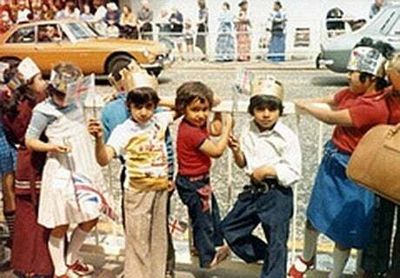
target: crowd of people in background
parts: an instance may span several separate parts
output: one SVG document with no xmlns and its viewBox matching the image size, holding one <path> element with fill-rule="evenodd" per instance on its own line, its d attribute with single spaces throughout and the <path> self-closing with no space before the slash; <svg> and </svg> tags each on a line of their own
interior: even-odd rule
<svg viewBox="0 0 400 278">
<path fill-rule="evenodd" d="M 139 10 L 135 11 L 132 6 L 124 4 L 121 8 L 114 2 L 103 0 L 94 0 L 91 4 L 87 2 L 71 0 L 37 0 L 33 1 L 21 0 L 14 2 L 7 0 L 0 0 L 0 33 L 4 33 L 14 24 L 40 20 L 80 19 L 89 22 L 100 34 L 110 37 L 120 37 L 130 39 L 142 39 L 149 40 L 156 39 L 154 35 L 157 31 L 159 40 L 164 42 L 170 47 L 177 50 L 178 58 L 182 57 L 186 60 L 205 59 L 208 53 L 207 45 L 209 29 L 209 14 L 205 0 L 198 0 L 198 14 L 197 18 L 186 17 L 175 5 L 169 9 L 162 9 L 157 19 L 148 0 L 141 1 Z M 215 61 L 249 61 L 251 57 L 251 33 L 252 25 L 248 13 L 249 2 L 244 0 L 238 3 L 239 12 L 236 16 L 230 12 L 231 3 L 227 2 L 222 3 L 222 11 L 218 18 L 218 25 Z M 284 61 L 286 16 L 282 9 L 281 1 L 274 1 L 273 10 L 269 17 L 266 30 L 271 33 L 269 54 L 264 57 L 271 61 Z"/>
</svg>

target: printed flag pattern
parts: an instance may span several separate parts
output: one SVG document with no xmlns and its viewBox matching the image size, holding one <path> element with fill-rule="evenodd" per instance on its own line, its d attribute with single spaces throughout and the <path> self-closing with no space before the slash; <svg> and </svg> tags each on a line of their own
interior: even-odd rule
<svg viewBox="0 0 400 278">
<path fill-rule="evenodd" d="M 85 204 L 98 206 L 100 211 L 101 212 L 116 222 L 118 220 L 118 216 L 113 209 L 109 204 L 106 199 L 103 193 L 93 188 L 92 183 L 88 178 L 78 174 L 73 174 L 72 177 L 77 201 L 80 207 L 84 206 Z"/>
</svg>

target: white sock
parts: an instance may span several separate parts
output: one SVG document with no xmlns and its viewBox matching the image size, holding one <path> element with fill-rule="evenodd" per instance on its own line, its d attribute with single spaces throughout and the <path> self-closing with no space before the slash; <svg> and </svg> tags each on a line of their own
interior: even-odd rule
<svg viewBox="0 0 400 278">
<path fill-rule="evenodd" d="M 333 256 L 333 269 L 329 277 L 332 278 L 340 278 L 342 274 L 349 257 L 351 249 L 346 249 L 342 250 L 337 247 L 337 245 L 336 244 L 334 249 Z"/>
<path fill-rule="evenodd" d="M 317 243 L 319 233 L 316 229 L 309 227 L 306 223 L 305 232 L 304 242 L 303 259 L 304 261 L 308 262 L 315 257 L 316 253 Z"/>
<path fill-rule="evenodd" d="M 67 268 L 65 264 L 64 255 L 64 237 L 60 238 L 50 236 L 48 244 L 49 251 L 54 267 L 55 271 L 55 275 L 59 276 L 63 275 L 67 272 Z"/>
<path fill-rule="evenodd" d="M 79 259 L 78 253 L 82 245 L 88 234 L 88 233 L 77 227 L 74 231 L 69 244 L 67 252 L 66 261 L 67 265 L 72 265 L 75 261 Z"/>
</svg>

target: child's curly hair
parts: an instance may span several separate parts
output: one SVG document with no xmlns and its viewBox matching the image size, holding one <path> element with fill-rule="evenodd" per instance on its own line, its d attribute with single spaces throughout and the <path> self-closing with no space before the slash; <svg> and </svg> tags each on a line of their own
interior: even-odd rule
<svg viewBox="0 0 400 278">
<path fill-rule="evenodd" d="M 203 103 L 207 100 L 211 107 L 213 103 L 214 93 L 210 88 L 203 83 L 199 81 L 191 81 L 183 83 L 176 91 L 175 108 L 178 115 L 182 115 L 184 113 L 185 107 L 195 100 L 199 100 Z"/>
</svg>

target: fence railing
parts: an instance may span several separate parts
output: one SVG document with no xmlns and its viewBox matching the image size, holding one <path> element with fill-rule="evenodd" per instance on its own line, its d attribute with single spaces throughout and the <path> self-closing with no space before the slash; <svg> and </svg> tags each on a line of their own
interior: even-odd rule
<svg viewBox="0 0 400 278">
<path fill-rule="evenodd" d="M 228 149 L 222 157 L 214 162 L 211 173 L 211 182 L 214 186 L 216 194 L 220 201 L 222 215 L 223 217 L 234 202 L 236 198 L 236 194 L 246 182 L 246 177 L 234 164 L 233 157 Z M 291 232 L 289 242 L 290 252 L 289 256 L 290 260 L 294 260 L 296 253 L 302 249 L 304 221 L 305 221 L 305 210 L 310 192 L 311 184 L 305 185 L 306 181 L 302 181 L 293 185 L 294 199 L 294 213 L 291 225 Z M 293 102 L 284 102 L 284 113 L 282 120 L 294 130 L 301 138 L 303 134 L 299 124 L 306 115 L 297 110 Z M 121 196 L 119 181 L 119 161 L 104 169 L 105 176 L 116 202 L 119 202 Z M 107 219 L 102 219 L 100 226 L 108 225 L 107 232 L 96 229 L 94 245 L 99 245 L 100 234 L 104 241 L 108 237 L 123 236 L 123 232 L 121 224 L 115 223 Z M 239 134 L 238 129 L 245 124 L 248 119 L 247 112 L 248 100 L 239 100 L 235 106 L 234 115 L 236 123 L 235 133 Z M 171 214 L 173 219 L 189 223 L 186 209 L 175 193 L 172 203 L 172 210 Z M 323 144 L 326 135 L 327 127 L 318 121 L 317 134 L 317 144 L 312 151 L 313 154 L 317 153 L 315 164 L 321 159 Z M 225 100 L 213 110 L 223 112 L 231 112 L 234 104 L 232 100 Z M 325 253 L 330 252 L 329 248 L 333 246 L 327 238 L 323 238 L 319 243 L 318 248 Z M 85 108 L 88 114 L 92 114 L 94 110 L 100 108 L 102 104 L 98 103 L 93 108 L 94 101 L 87 101 Z M 308 182 L 312 177 L 308 177 Z M 172 134 L 174 135 L 174 126 Z"/>
</svg>

